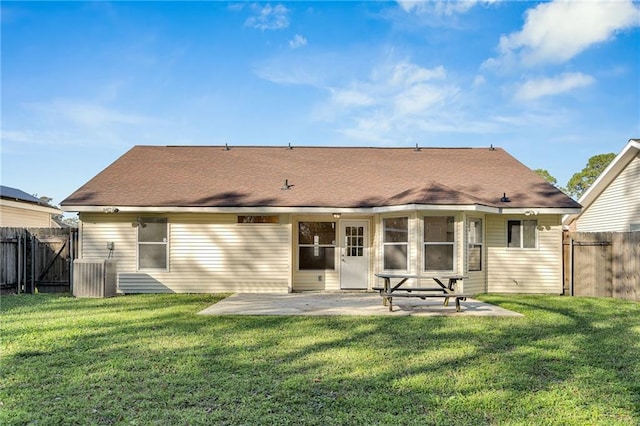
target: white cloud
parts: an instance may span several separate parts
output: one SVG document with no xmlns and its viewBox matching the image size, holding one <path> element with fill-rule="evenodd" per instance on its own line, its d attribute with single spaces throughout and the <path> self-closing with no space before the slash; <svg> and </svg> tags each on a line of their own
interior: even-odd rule
<svg viewBox="0 0 640 426">
<path fill-rule="evenodd" d="M 92 128 L 108 126 L 116 124 L 122 124 L 135 125 L 149 123 L 150 120 L 144 117 L 129 113 L 107 108 L 101 105 L 79 101 L 63 100 L 55 100 L 48 103 L 29 104 L 27 107 L 42 114 L 52 120 L 63 120 L 79 126 Z"/>
<path fill-rule="evenodd" d="M 335 104 L 344 107 L 361 107 L 370 106 L 375 104 L 375 100 L 365 92 L 360 90 L 342 89 L 337 90 L 332 90 L 332 97 L 331 101 Z"/>
<path fill-rule="evenodd" d="M 445 67 L 426 68 L 406 61 L 379 67 L 371 72 L 368 79 L 357 80 L 343 86 L 335 86 L 330 89 L 331 97 L 318 109 L 316 119 L 333 122 L 340 133 L 352 139 L 364 140 L 374 143 L 386 143 L 397 142 L 401 135 L 414 134 L 418 131 L 427 131 L 449 127 L 449 119 L 444 117 L 446 108 L 455 102 L 460 91 L 456 85 L 447 81 Z"/>
<path fill-rule="evenodd" d="M 550 3 L 543 3 L 527 11 L 523 28 L 519 31 L 501 37 L 498 48 L 500 53 L 499 57 L 488 60 L 484 65 L 489 67 L 521 63 L 526 66 L 548 63 L 561 63 L 569 60 L 594 45 L 612 39 L 617 32 L 629 28 L 640 26 L 640 7 L 633 4 L 630 0 L 608 1 L 575 1 L 557 0 Z"/>
<path fill-rule="evenodd" d="M 550 78 L 533 79 L 526 82 L 519 87 L 515 94 L 516 99 L 525 100 L 532 100 L 547 96 L 552 96 L 568 92 L 575 89 L 591 85 L 596 80 L 591 76 L 580 73 L 565 73 L 556 77 Z"/>
<path fill-rule="evenodd" d="M 0 138 L 4 144 L 23 145 L 69 145 L 130 144 L 132 137 L 141 140 L 141 135 L 162 125 L 158 120 L 107 107 L 99 103 L 75 100 L 59 99 L 53 101 L 25 104 L 22 105 L 24 113 L 12 120 L 12 126 L 3 128 Z"/>
<path fill-rule="evenodd" d="M 295 49 L 299 48 L 303 46 L 307 45 L 307 39 L 304 37 L 298 34 L 296 34 L 293 39 L 289 41 L 289 44 L 290 48 Z"/>
<path fill-rule="evenodd" d="M 411 114 L 420 114 L 458 91 L 450 85 L 434 83 L 434 79 L 441 83 L 446 77 L 445 69 L 441 66 L 430 69 L 406 62 L 401 62 L 396 64 L 380 67 L 372 71 L 369 79 L 353 81 L 349 85 L 342 87 L 334 87 L 330 89 L 332 95 L 329 101 L 330 105 L 326 109 L 332 111 L 337 109 L 348 110 L 355 113 L 374 110 L 386 110 L 387 116 L 396 117 Z"/>
<path fill-rule="evenodd" d="M 253 4 L 251 8 L 255 15 L 250 17 L 245 22 L 246 26 L 262 30 L 276 30 L 286 28 L 289 26 L 289 21 L 288 16 L 289 10 L 284 5 L 280 4 L 273 6 L 271 4 L 267 4 L 262 7 L 257 4 Z"/>
<path fill-rule="evenodd" d="M 413 13 L 421 15 L 428 14 L 444 15 L 447 16 L 465 13 L 477 5 L 487 5 L 495 3 L 502 0 L 437 0 L 433 1 L 425 0 L 418 1 L 414 0 L 397 0 L 397 2 L 402 9 L 408 13 Z"/>
</svg>

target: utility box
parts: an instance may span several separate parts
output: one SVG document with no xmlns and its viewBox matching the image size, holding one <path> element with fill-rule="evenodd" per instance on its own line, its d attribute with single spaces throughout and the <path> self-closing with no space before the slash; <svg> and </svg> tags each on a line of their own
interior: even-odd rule
<svg viewBox="0 0 640 426">
<path fill-rule="evenodd" d="M 73 264 L 73 287 L 72 294 L 76 297 L 87 297 L 102 298 L 115 296 L 117 292 L 117 261 L 108 259 L 76 259 Z"/>
</svg>

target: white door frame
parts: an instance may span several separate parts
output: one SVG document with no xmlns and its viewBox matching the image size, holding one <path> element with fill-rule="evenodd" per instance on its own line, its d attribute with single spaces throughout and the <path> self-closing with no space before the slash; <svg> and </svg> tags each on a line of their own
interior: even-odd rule
<svg viewBox="0 0 640 426">
<path fill-rule="evenodd" d="M 345 219 L 339 221 L 339 239 L 340 289 L 353 289 L 364 290 L 368 289 L 369 283 L 370 255 L 370 219 Z M 362 255 L 360 256 L 359 247 L 350 247 L 355 250 L 356 256 L 349 256 L 347 252 L 347 236 L 345 232 L 346 227 L 352 227 L 350 226 L 363 227 Z"/>
</svg>

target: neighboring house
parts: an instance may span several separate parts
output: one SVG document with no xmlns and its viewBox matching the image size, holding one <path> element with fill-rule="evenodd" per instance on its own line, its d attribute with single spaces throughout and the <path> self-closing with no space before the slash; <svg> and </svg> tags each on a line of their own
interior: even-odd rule
<svg viewBox="0 0 640 426">
<path fill-rule="evenodd" d="M 580 198 L 578 202 L 583 205 L 582 213 L 565 216 L 563 223 L 572 230 L 583 232 L 597 232 L 606 231 L 615 232 L 640 231 L 640 139 L 631 139 L 622 150 Z"/>
<path fill-rule="evenodd" d="M 62 211 L 19 189 L 4 186 L 0 186 L 0 227 L 37 227 L 48 228 L 53 227 L 57 228 L 60 227 L 58 223 L 53 216 L 62 215 Z"/>
<path fill-rule="evenodd" d="M 580 212 L 580 205 L 505 152 L 495 148 L 419 148 L 236 147 L 135 146 L 62 202 L 62 209 L 80 213 L 80 259 L 103 259 L 109 256 L 118 261 L 118 289 L 125 293 L 154 292 L 284 292 L 308 290 L 364 290 L 380 284 L 374 274 L 380 271 L 429 275 L 464 274 L 463 292 L 562 293 L 562 215 Z"/>
</svg>

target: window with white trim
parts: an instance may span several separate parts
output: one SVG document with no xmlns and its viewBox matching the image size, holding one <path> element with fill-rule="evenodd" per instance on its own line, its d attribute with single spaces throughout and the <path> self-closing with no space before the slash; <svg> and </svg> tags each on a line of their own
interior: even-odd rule
<svg viewBox="0 0 640 426">
<path fill-rule="evenodd" d="M 383 270 L 407 270 L 408 266 L 408 261 L 407 257 L 408 253 L 408 217 L 396 217 L 392 218 L 383 218 Z"/>
<path fill-rule="evenodd" d="M 299 260 L 299 270 L 335 270 L 336 227 L 335 222 L 299 222 L 298 226 Z"/>
<path fill-rule="evenodd" d="M 537 220 L 507 220 L 507 247 L 512 248 L 532 249 L 537 247 Z"/>
<path fill-rule="evenodd" d="M 483 220 L 480 218 L 470 218 L 467 223 L 467 262 L 469 271 L 482 271 L 483 235 Z"/>
<path fill-rule="evenodd" d="M 153 269 L 157 269 L 168 270 L 168 223 L 166 218 L 138 218 L 137 223 L 138 265 L 138 270 Z"/>
<path fill-rule="evenodd" d="M 452 216 L 428 216 L 424 218 L 424 271 L 453 271 L 455 262 L 455 218 Z"/>
</svg>

